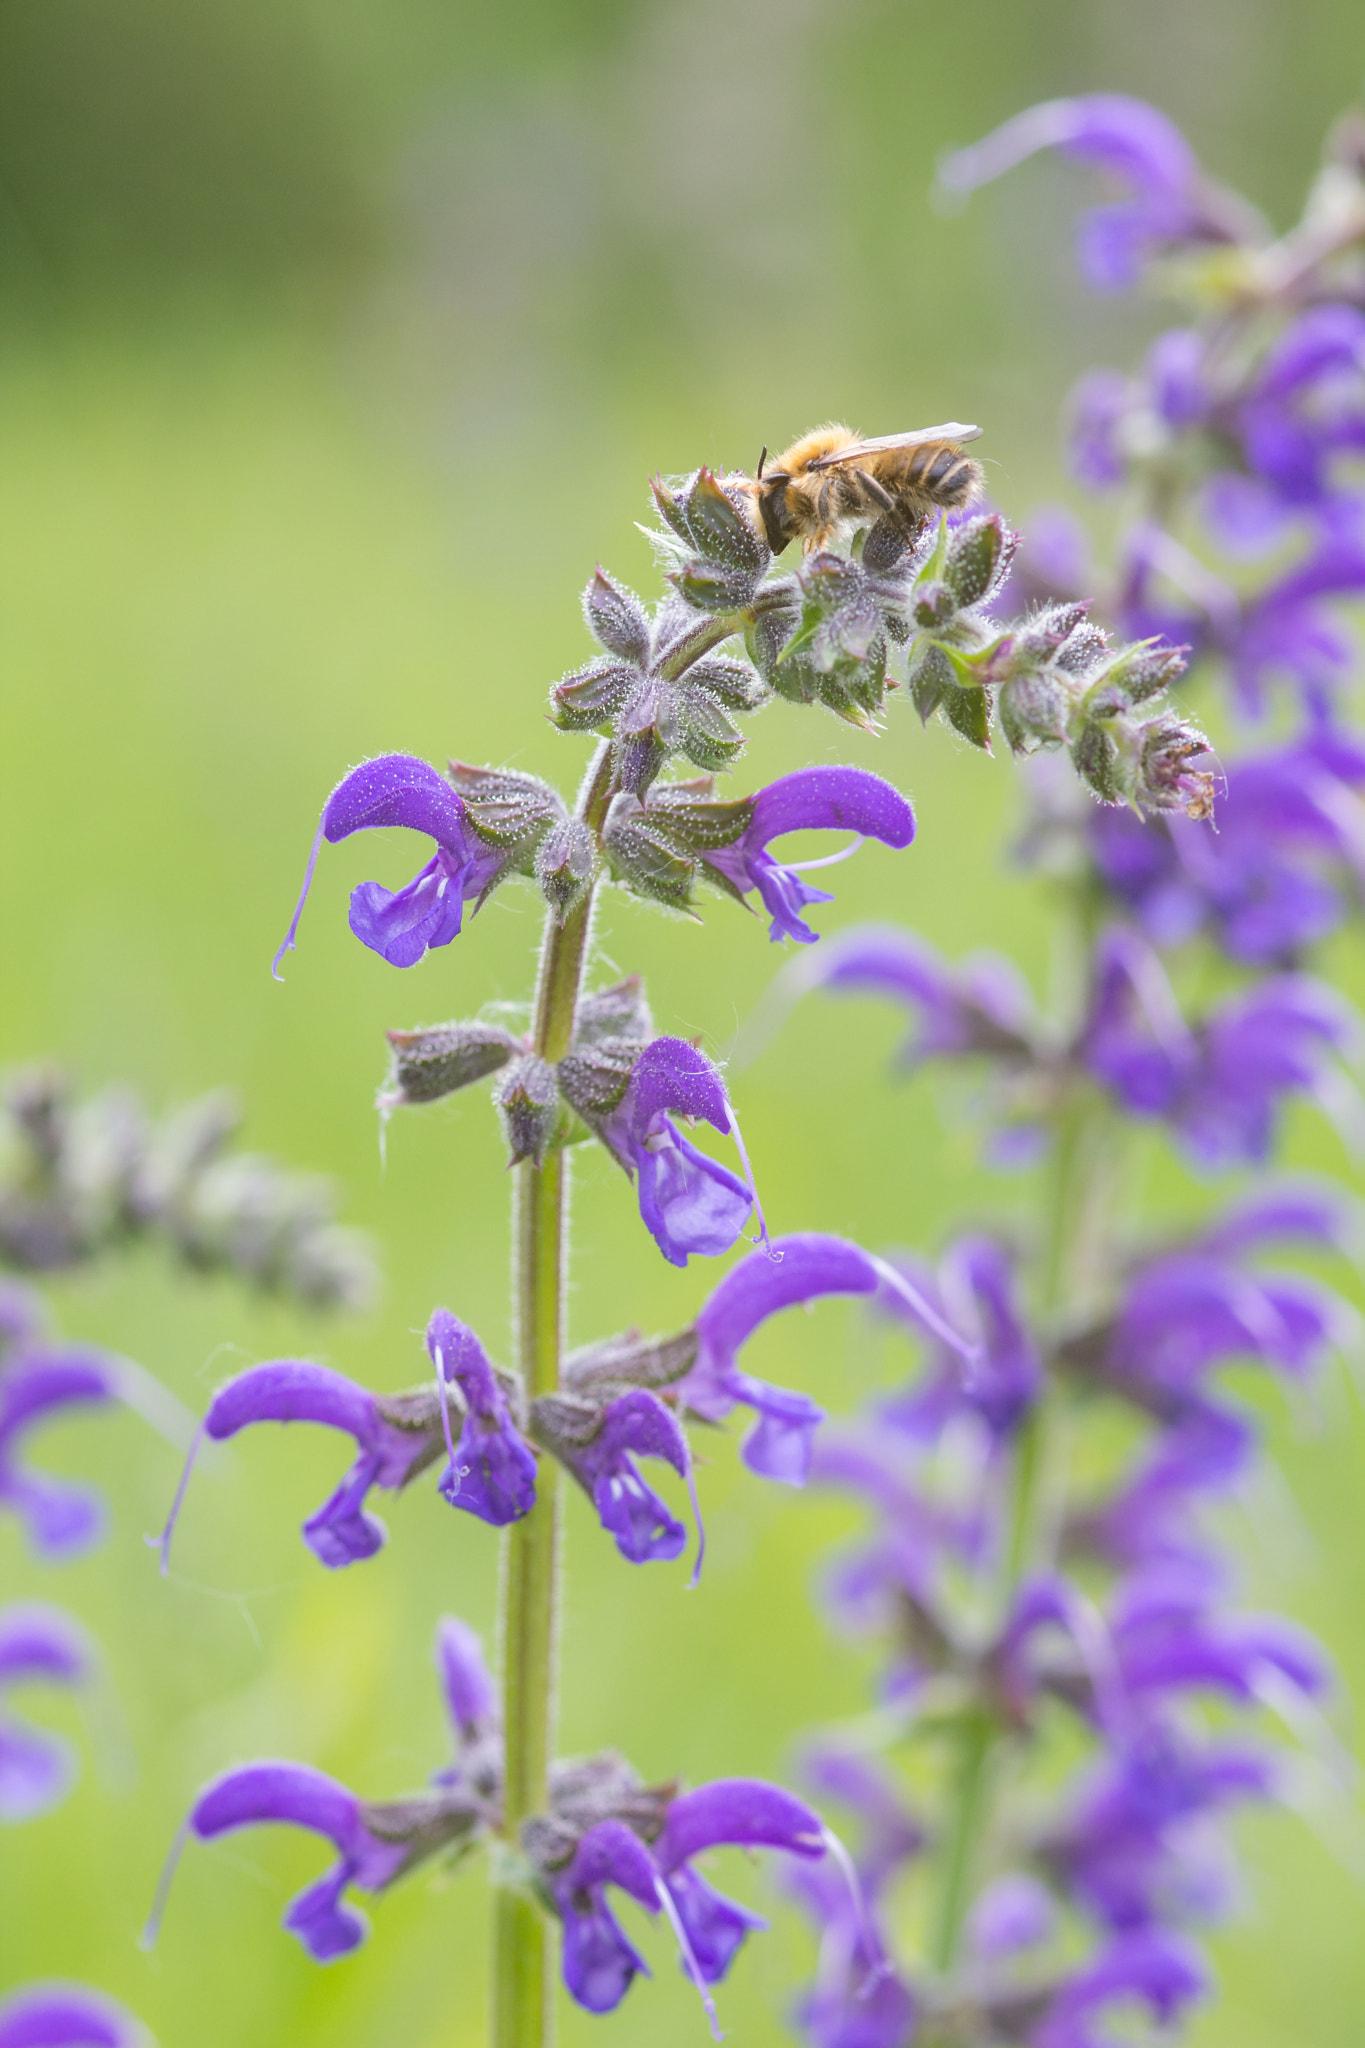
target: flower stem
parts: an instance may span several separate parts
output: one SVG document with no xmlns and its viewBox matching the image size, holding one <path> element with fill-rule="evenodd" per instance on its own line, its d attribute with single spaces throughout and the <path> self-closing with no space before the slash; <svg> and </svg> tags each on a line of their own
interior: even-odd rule
<svg viewBox="0 0 1365 2048">
<path fill-rule="evenodd" d="M 1039 1255 L 1038 1309 L 1044 1324 L 1053 1322 L 1081 1280 L 1093 1285 L 1094 1272 L 1081 1273 L 1097 1252 L 1101 1157 L 1097 1098 L 1083 1083 L 1068 1089 L 1058 1109 Z M 957 1771 L 944 1828 L 939 1904 L 933 1951 L 936 1968 L 945 1975 L 954 1967 L 975 1885 L 980 1839 L 990 1823 L 991 1781 L 1002 1728 L 987 1706 L 975 1705 L 963 1711 L 957 1730 Z M 1012 1451 L 1011 1488 L 995 1612 L 999 1624 L 1006 1620 L 1022 1578 L 1044 1563 L 1057 1523 L 1059 1468 L 1057 1389 L 1048 1381 L 1017 1431 Z M 1084 904 L 1074 934 L 1084 943 L 1090 936 Z"/>
<path fill-rule="evenodd" d="M 553 1754 L 556 1682 L 560 1473 L 553 1460 L 543 1459 L 534 1508 L 505 1532 L 500 1594 L 505 1756 L 504 1832 L 515 1851 L 522 1824 L 547 1805 L 547 1783 Z M 558 1387 L 563 1338 L 567 1237 L 568 1156 L 562 1148 L 552 1150 L 539 1170 L 528 1160 L 515 1168 L 513 1248 L 516 1361 L 528 1400 Z M 553 2037 L 553 1925 L 529 1891 L 506 1883 L 495 1891 L 491 2042 L 494 2048 L 547 2048 Z M 571 1042 L 590 933 L 592 892 L 561 923 L 548 914 L 542 946 L 533 1027 L 534 1045 L 543 1058 L 559 1060 Z M 577 814 L 599 831 L 611 791 L 610 747 L 602 745 L 585 778 Z"/>
</svg>

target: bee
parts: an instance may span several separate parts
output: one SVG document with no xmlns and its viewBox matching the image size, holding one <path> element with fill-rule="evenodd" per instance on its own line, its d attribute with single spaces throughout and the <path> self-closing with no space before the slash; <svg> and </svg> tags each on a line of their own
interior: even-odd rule
<svg viewBox="0 0 1365 2048">
<path fill-rule="evenodd" d="M 981 466 L 961 452 L 961 443 L 980 437 L 978 426 L 949 423 L 925 429 L 865 440 L 843 425 L 829 424 L 803 435 L 768 469 L 766 446 L 750 489 L 766 539 L 775 555 L 800 536 L 807 552 L 823 544 L 838 525 L 870 523 L 888 513 L 909 529 L 917 528 L 934 509 L 963 509 L 978 495 L 982 482 Z"/>
</svg>

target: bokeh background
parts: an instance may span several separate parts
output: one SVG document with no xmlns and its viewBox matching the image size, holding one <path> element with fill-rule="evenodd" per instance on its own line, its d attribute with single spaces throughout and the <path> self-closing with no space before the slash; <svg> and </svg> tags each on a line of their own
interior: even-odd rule
<svg viewBox="0 0 1365 2048">
<path fill-rule="evenodd" d="M 326 857 L 284 988 L 268 978 L 323 796 L 348 763 L 389 748 L 514 763 L 574 783 L 584 749 L 543 722 L 545 685 L 586 654 L 576 597 L 595 560 L 648 592 L 647 473 L 743 463 L 830 414 L 876 432 L 947 416 L 985 422 L 992 492 L 1009 515 L 1071 492 L 1061 464 L 1057 406 L 1082 366 L 1133 359 L 1159 311 L 1085 296 L 1068 250 L 1079 178 L 1039 163 L 951 219 L 928 203 L 935 158 L 1038 97 L 1099 88 L 1147 94 L 1184 124 L 1207 164 L 1285 223 L 1315 163 L 1320 131 L 1365 81 L 1365 31 L 1356 0 L 977 0 L 508 0 L 8 0 L 0 15 L 0 378 L 4 671 L 0 1060 L 58 1054 L 89 1086 L 128 1076 L 163 1105 L 224 1081 L 243 1092 L 252 1144 L 333 1176 L 383 1252 L 387 1289 L 373 1315 L 324 1325 L 143 1262 L 57 1288 L 64 1328 L 134 1354 L 196 1408 L 228 1369 L 301 1350 L 388 1389 L 421 1377 L 420 1326 L 445 1300 L 506 1354 L 507 1199 L 494 1122 L 481 1096 L 394 1121 L 382 1170 L 373 1102 L 385 1030 L 525 993 L 538 924 L 530 894 L 504 891 L 455 946 L 403 977 L 349 939 L 344 901 L 357 880 L 410 874 L 411 844 L 356 840 Z M 492 1626 L 496 1541 L 420 1486 L 390 1512 L 391 1547 L 372 1565 L 331 1578 L 312 1563 L 295 1532 L 339 1472 L 339 1440 L 261 1430 L 195 1481 L 168 1584 L 140 1540 L 163 1517 L 177 1460 L 125 1417 L 65 1425 L 43 1447 L 53 1467 L 98 1476 L 114 1501 L 113 1540 L 77 1568 L 42 1574 L 0 1528 L 0 1587 L 72 1603 L 104 1640 L 117 1709 L 65 1808 L 0 1840 L 0 1988 L 38 1973 L 81 1975 L 127 1999 L 168 2048 L 473 2048 L 485 2038 L 486 1888 L 477 1867 L 381 1900 L 367 1950 L 321 1972 L 276 1925 L 286 1897 L 319 1868 L 317 1844 L 264 1833 L 186 1857 L 156 1957 L 134 1948 L 165 1848 L 196 1785 L 229 1762 L 271 1752 L 310 1760 L 376 1797 L 413 1785 L 444 1758 L 430 1637 L 443 1609 Z M 789 1772 L 800 1733 L 863 1703 L 867 1660 L 826 1633 L 813 1594 L 822 1558 L 857 1516 L 749 1479 L 723 1440 L 700 1478 L 712 1545 L 703 1590 L 687 1596 L 682 1566 L 631 1570 L 572 1502 L 562 1704 L 566 1750 L 617 1743 L 651 1776 Z M 1020 1214 L 1029 1189 L 982 1176 L 962 1108 L 931 1081 L 891 1082 L 896 1019 L 872 1006 L 807 1003 L 733 1086 L 774 1223 L 930 1248 L 961 1218 Z M 1019 794 L 1014 772 L 900 716 L 880 742 L 779 704 L 756 727 L 753 779 L 816 759 L 864 761 L 914 794 L 922 836 L 906 857 L 871 848 L 839 873 L 824 928 L 894 915 L 949 949 L 1000 943 L 1045 976 L 1049 906 L 1004 860 Z M 1194 2027 L 1197 2048 L 1347 2048 L 1365 2002 L 1361 1886 L 1296 1818 L 1267 1814 L 1245 1828 L 1246 1906 L 1214 1944 L 1222 1995 Z M 1358 1698 L 1365 1680 L 1365 1434 L 1341 1385 L 1308 1412 L 1266 1400 L 1277 1473 L 1243 1519 L 1249 1590 L 1322 1631 Z M 701 928 L 654 917 L 613 894 L 602 928 L 603 964 L 646 971 L 660 1025 L 725 1049 L 779 964 L 759 924 L 718 900 Z M 571 1336 L 680 1325 L 716 1274 L 660 1261 L 615 1170 L 581 1162 Z M 766 1333 L 752 1364 L 844 1410 L 905 1363 L 837 1303 Z M 731 2039 L 776 2044 L 809 1944 L 782 1907 L 722 1993 Z M 565 2010 L 564 2043 L 696 2042 L 703 2021 L 659 1935 L 643 1932 L 659 1976 L 604 2022 Z M 1147 1188 L 1154 1213 L 1207 1199 L 1151 1147 Z M 1292 1128 L 1294 1158 L 1343 1169 L 1336 1146 L 1307 1117 Z M 758 1900 L 766 1880 L 734 1856 L 721 1881 Z"/>
</svg>

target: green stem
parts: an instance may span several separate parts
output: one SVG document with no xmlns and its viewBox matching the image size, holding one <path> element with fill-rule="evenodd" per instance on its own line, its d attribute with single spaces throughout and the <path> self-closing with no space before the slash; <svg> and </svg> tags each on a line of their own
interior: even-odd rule
<svg viewBox="0 0 1365 2048">
<path fill-rule="evenodd" d="M 553 1751 L 556 1692 L 560 1472 L 549 1458 L 541 1460 L 536 1503 L 528 1515 L 505 1531 L 500 1595 L 505 1757 L 504 1834 L 514 1853 L 524 1821 L 545 1809 Z M 515 1168 L 513 1249 L 516 1323 L 516 1360 L 528 1400 L 557 1389 L 563 1345 L 568 1156 L 555 1148 L 538 1171 L 529 1160 Z M 495 1891 L 491 2042 L 494 2048 L 548 2048 L 554 2034 L 554 1925 L 527 1889 L 507 1882 Z M 537 1052 L 553 1062 L 564 1056 L 571 1041 L 590 932 L 592 892 L 562 923 L 548 915 L 542 946 L 532 1033 Z M 610 795 L 610 747 L 603 744 L 589 770 L 578 803 L 578 816 L 599 831 Z"/>
<path fill-rule="evenodd" d="M 934 1937 L 933 1960 L 940 1973 L 946 1974 L 954 1964 L 973 1889 L 976 1843 L 986 1814 L 995 1725 L 989 1713 L 976 1709 L 964 1714 L 958 1729 L 958 1765 L 951 1810 L 951 1825 L 944 1844 L 939 1917 Z"/>
<path fill-rule="evenodd" d="M 941 1888 L 933 1954 L 937 1969 L 946 1975 L 954 1966 L 974 1888 L 980 1841 L 989 1821 L 991 1777 L 1002 1728 L 985 1705 L 965 1710 L 959 1726 L 957 1771 L 944 1832 Z M 1044 1320 L 1053 1319 L 1071 1292 L 1080 1237 L 1089 1238 L 1093 1217 L 1085 1217 L 1085 1206 L 1094 1194 L 1093 1101 L 1083 1089 L 1070 1091 L 1059 1110 L 1041 1250 L 1041 1283 L 1038 1305 Z M 1022 1578 L 1039 1563 L 1053 1519 L 1056 1456 L 1055 1394 L 1047 1385 L 1018 1431 L 1013 1452 L 1012 1487 L 996 1612 L 1003 1622 Z"/>
</svg>

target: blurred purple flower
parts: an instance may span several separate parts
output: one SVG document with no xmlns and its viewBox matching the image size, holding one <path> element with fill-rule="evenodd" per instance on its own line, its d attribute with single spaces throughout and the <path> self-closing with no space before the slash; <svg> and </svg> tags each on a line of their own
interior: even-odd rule
<svg viewBox="0 0 1365 2048">
<path fill-rule="evenodd" d="M 1111 2048 L 1117 2038 L 1107 2025 L 1099 2025 L 1108 2007 L 1137 2000 L 1147 2006 L 1154 2021 L 1164 2029 L 1174 2023 L 1190 2003 L 1204 1994 L 1208 1987 L 1207 1973 L 1195 1946 L 1179 1934 L 1153 1928 L 1124 1934 L 1106 1944 L 1092 1961 L 1082 1967 L 1055 1995 L 1041 2024 L 1029 2033 L 1030 2048 Z"/>
<path fill-rule="evenodd" d="M 965 194 L 996 178 L 1041 149 L 1054 148 L 1066 156 L 1106 172 L 1128 188 L 1128 198 L 1083 214 L 1078 231 L 1081 266 L 1092 284 L 1106 291 L 1131 286 L 1152 257 L 1182 244 L 1229 241 L 1249 224 L 1245 210 L 1235 210 L 1231 198 L 1208 185 L 1186 140 L 1166 117 L 1145 102 L 1114 93 L 1041 103 L 1014 117 L 981 141 L 946 158 L 939 167 L 939 185 L 947 192 Z"/>
<path fill-rule="evenodd" d="M 752 1408 L 759 1419 L 742 1446 L 741 1457 L 753 1472 L 790 1485 L 803 1486 L 809 1469 L 813 1436 L 825 1412 L 807 1396 L 769 1384 L 741 1371 L 736 1361 L 740 1349 L 768 1315 L 831 1294 L 882 1294 L 963 1354 L 972 1347 L 892 1268 L 847 1239 L 806 1232 L 775 1240 L 766 1251 L 754 1251 L 733 1268 L 715 1288 L 695 1320 L 699 1348 L 694 1366 L 671 1390 L 681 1407 L 711 1422 L 723 1421 L 738 1404 Z"/>
<path fill-rule="evenodd" d="M 33 1682 L 76 1689 L 88 1681 L 93 1669 L 93 1651 L 85 1632 L 61 1609 L 33 1601 L 0 1608 L 0 1823 L 13 1823 L 34 1818 L 61 1802 L 69 1790 L 77 1768 L 71 1747 L 62 1737 L 36 1731 L 9 1711 L 5 1703 L 10 1689 Z"/>
<path fill-rule="evenodd" d="M 148 2039 L 142 2027 L 122 2005 L 87 1987 L 73 1982 L 51 1981 L 26 1985 L 0 1999 L 0 2048 L 136 2048 Z"/>
<path fill-rule="evenodd" d="M 1095 809 L 1087 818 L 1088 843 L 1104 882 L 1137 916 L 1148 936 L 1158 945 L 1175 944 L 1207 925 L 1230 956 L 1256 966 L 1281 965 L 1333 931 L 1347 912 L 1342 882 L 1356 890 L 1365 876 L 1365 807 L 1358 792 L 1365 779 L 1365 749 L 1349 733 L 1322 728 L 1289 747 L 1232 765 L 1216 801 L 1212 833 L 1183 819 L 1142 821 L 1118 808 Z"/>
<path fill-rule="evenodd" d="M 1192 1030 L 1183 1017 L 1157 957 L 1135 933 L 1114 929 L 1105 934 L 1095 952 L 1090 1008 L 1078 1049 L 1086 1064 L 1132 1115 L 1165 1119 L 1197 1163 L 1207 1167 L 1256 1161 L 1267 1156 L 1283 1098 L 1292 1092 L 1322 1093 L 1333 1071 L 1333 1055 L 1351 1046 L 1359 1028 L 1351 1007 L 1326 984 L 1303 975 L 1273 976 L 1223 1001 Z"/>
</svg>

